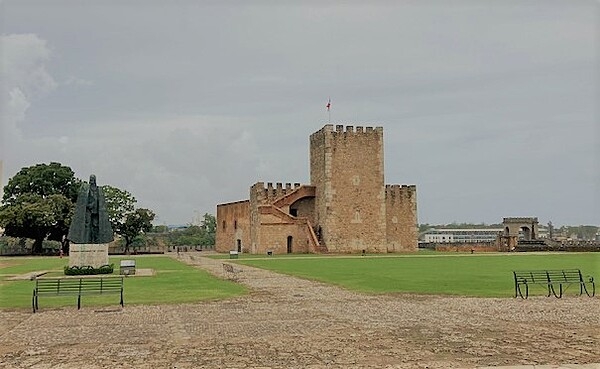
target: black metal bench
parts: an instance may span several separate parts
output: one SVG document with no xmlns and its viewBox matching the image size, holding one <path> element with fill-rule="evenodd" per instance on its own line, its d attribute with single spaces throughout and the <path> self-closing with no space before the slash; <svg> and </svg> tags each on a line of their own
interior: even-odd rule
<svg viewBox="0 0 600 369">
<path fill-rule="evenodd" d="M 564 270 L 541 270 L 519 271 L 513 271 L 515 286 L 515 297 L 528 298 L 530 285 L 539 285 L 544 286 L 547 290 L 547 298 L 552 294 L 557 298 L 561 298 L 568 287 L 572 285 L 579 285 L 579 296 L 585 292 L 588 297 L 595 297 L 595 287 L 594 278 L 591 276 L 584 277 L 579 269 L 566 269 Z M 522 286 L 525 286 L 525 295 L 523 297 Z M 591 293 L 588 289 L 587 284 L 591 286 Z M 558 294 L 556 289 L 558 286 Z"/>
<path fill-rule="evenodd" d="M 32 304 L 34 314 L 39 308 L 38 300 L 39 296 L 51 296 L 74 295 L 78 295 L 77 304 L 79 310 L 81 306 L 81 296 L 92 294 L 120 294 L 120 305 L 124 307 L 123 292 L 123 277 L 84 277 L 80 278 L 67 278 L 45 279 L 36 279 L 35 286 L 33 291 Z"/>
</svg>

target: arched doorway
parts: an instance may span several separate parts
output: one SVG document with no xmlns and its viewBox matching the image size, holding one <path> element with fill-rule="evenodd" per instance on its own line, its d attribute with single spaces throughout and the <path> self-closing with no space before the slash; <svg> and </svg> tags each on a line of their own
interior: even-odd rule
<svg viewBox="0 0 600 369">
<path fill-rule="evenodd" d="M 292 253 L 293 238 L 292 236 L 288 236 L 287 239 L 287 253 Z"/>
<path fill-rule="evenodd" d="M 533 237 L 532 236 L 531 228 L 524 226 L 520 228 L 519 240 L 520 239 L 522 239 L 526 241 L 531 241 Z"/>
</svg>

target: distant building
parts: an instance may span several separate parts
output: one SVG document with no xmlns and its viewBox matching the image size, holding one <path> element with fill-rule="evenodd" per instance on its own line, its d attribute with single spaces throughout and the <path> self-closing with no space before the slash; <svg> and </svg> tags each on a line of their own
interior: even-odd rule
<svg viewBox="0 0 600 369">
<path fill-rule="evenodd" d="M 429 243 L 468 243 L 491 242 L 496 241 L 499 234 L 503 232 L 504 228 L 486 228 L 462 229 L 440 228 L 434 228 L 425 232 L 423 236 L 424 242 Z"/>
<path fill-rule="evenodd" d="M 418 243 L 416 185 L 384 185 L 383 127 L 358 127 L 328 124 L 310 136 L 310 184 L 290 183 L 256 183 L 250 187 L 249 199 L 217 205 L 216 250 L 222 252 L 234 250 L 256 254 L 267 253 L 307 253 L 340 252 L 344 253 L 417 251 Z"/>
</svg>

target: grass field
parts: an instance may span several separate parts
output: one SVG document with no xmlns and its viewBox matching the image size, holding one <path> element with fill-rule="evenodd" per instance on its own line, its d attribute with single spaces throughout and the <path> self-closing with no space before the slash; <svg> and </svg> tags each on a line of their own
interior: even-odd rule
<svg viewBox="0 0 600 369">
<path fill-rule="evenodd" d="M 456 295 L 486 297 L 510 297 L 514 295 L 513 270 L 544 269 L 561 269 L 574 268 L 581 269 L 584 275 L 593 275 L 596 279 L 600 278 L 600 253 L 554 253 L 484 254 L 425 253 L 427 254 L 364 257 L 358 256 L 336 257 L 259 257 L 244 256 L 235 262 L 287 274 L 334 284 L 353 290 L 368 293 L 403 293 Z M 534 295 L 545 295 L 544 288 L 535 286 L 530 293 Z M 571 286 L 565 294 L 570 295 L 578 292 L 578 286 Z"/>
<path fill-rule="evenodd" d="M 110 262 L 116 265 L 115 270 L 118 274 L 118 266 L 121 259 L 136 259 L 136 268 L 154 269 L 157 275 L 145 277 L 129 277 L 124 280 L 124 296 L 125 304 L 148 304 L 181 303 L 224 298 L 243 294 L 248 291 L 241 285 L 228 281 L 216 278 L 204 271 L 181 263 L 171 258 L 162 256 L 143 257 L 111 257 Z M 0 308 L 19 308 L 30 307 L 34 282 L 28 280 L 10 281 L 6 279 L 11 276 L 36 271 L 51 271 L 44 276 L 53 277 L 64 277 L 63 268 L 69 260 L 52 257 L 18 258 L 0 258 Z M 40 297 L 40 308 L 63 306 L 76 306 L 77 296 L 62 297 Z M 118 295 L 99 296 L 82 296 L 82 306 L 109 305 L 118 305 L 119 299 Z"/>
<path fill-rule="evenodd" d="M 395 293 L 438 294 L 484 297 L 512 297 L 514 293 L 512 270 L 579 268 L 586 275 L 593 275 L 596 279 L 600 278 L 600 253 L 537 253 L 491 254 L 421 253 L 398 255 L 368 255 L 364 257 L 355 255 L 324 256 L 320 255 L 275 255 L 271 257 L 242 254 L 235 262 L 314 280 L 335 284 L 348 289 L 374 294 Z M 156 276 L 125 278 L 125 304 L 153 304 L 180 303 L 225 298 L 246 293 L 246 289 L 239 284 L 215 278 L 208 273 L 163 256 L 135 257 L 137 268 L 155 270 Z M 34 282 L 28 280 L 8 281 L 8 277 L 35 271 L 50 271 L 46 276 L 63 277 L 62 267 L 69 261 L 55 257 L 18 258 L 0 258 L 0 308 L 30 308 Z M 109 295 L 104 297 L 86 296 L 82 297 L 82 306 L 118 305 L 118 295 Z M 40 300 L 41 308 L 76 305 L 76 297 L 47 297 Z M 542 295 L 546 292 L 541 286 L 529 291 L 534 295 Z M 110 262 L 118 265 L 121 259 L 129 259 L 133 257 L 111 257 Z M 579 291 L 577 286 L 572 286 L 565 294 L 572 295 Z M 220 255 L 216 258 L 228 258 L 228 255 Z"/>
</svg>

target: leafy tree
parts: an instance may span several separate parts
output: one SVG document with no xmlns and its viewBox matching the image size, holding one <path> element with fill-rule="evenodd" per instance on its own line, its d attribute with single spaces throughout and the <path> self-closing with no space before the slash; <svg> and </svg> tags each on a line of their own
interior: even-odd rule
<svg viewBox="0 0 600 369">
<path fill-rule="evenodd" d="M 135 209 L 135 205 L 137 201 L 133 195 L 127 191 L 108 185 L 103 185 L 102 189 L 105 197 L 108 216 L 114 232 L 120 234 L 128 214 L 133 213 Z"/>
<path fill-rule="evenodd" d="M 152 232 L 157 233 L 167 233 L 168 231 L 168 226 L 164 225 L 156 225 L 158 226 L 154 226 Z"/>
<path fill-rule="evenodd" d="M 169 243 L 178 246 L 198 246 L 209 247 L 214 246 L 216 229 L 216 219 L 212 214 L 205 213 L 200 225 L 190 225 L 184 229 L 173 231 L 168 235 Z"/>
<path fill-rule="evenodd" d="M 15 176 L 10 179 L 8 183 L 4 188 L 4 193 L 2 201 L 5 205 L 11 205 L 18 201 L 19 196 L 26 194 L 36 194 L 43 198 L 51 195 L 60 194 L 64 196 L 73 203 L 76 202 L 78 191 L 81 181 L 74 177 L 74 173 L 70 167 L 64 166 L 59 163 L 53 162 L 49 164 L 39 164 L 21 169 Z"/>
<path fill-rule="evenodd" d="M 47 238 L 59 241 L 68 233 L 69 224 L 73 211 L 73 203 L 61 194 L 50 195 L 44 198 L 36 194 L 23 194 L 13 201 L 11 206 L 5 205 L 0 211 L 0 223 L 4 226 L 6 235 L 16 237 L 23 237 L 35 239 L 32 249 L 32 254 L 38 254 L 42 252 L 42 242 Z"/>
<path fill-rule="evenodd" d="M 81 182 L 75 178 L 72 168 L 53 162 L 49 164 L 39 164 L 21 169 L 8 183 L 4 188 L 3 205 L 0 209 L 0 225 L 4 227 L 6 236 L 31 238 L 35 240 L 32 253 L 40 253 L 42 249 L 42 241 L 46 238 L 54 240 L 60 240 L 67 234 L 79 188 Z"/>
<path fill-rule="evenodd" d="M 126 214 L 124 222 L 118 233 L 125 239 L 125 252 L 126 254 L 130 252 L 130 247 L 138 235 L 142 232 L 148 232 L 152 230 L 152 221 L 154 220 L 155 214 L 149 209 L 138 208 L 133 212 Z"/>
<path fill-rule="evenodd" d="M 215 242 L 216 228 L 216 218 L 211 214 L 205 212 L 203 219 L 201 223 L 202 235 L 203 236 L 200 245 L 205 246 L 214 246 Z"/>
</svg>

